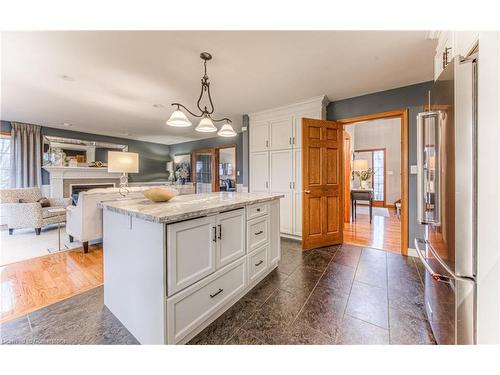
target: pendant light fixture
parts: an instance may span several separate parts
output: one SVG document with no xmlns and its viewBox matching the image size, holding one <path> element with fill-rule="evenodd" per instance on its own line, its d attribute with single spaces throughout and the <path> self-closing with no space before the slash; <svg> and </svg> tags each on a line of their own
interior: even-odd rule
<svg viewBox="0 0 500 375">
<path fill-rule="evenodd" d="M 225 121 L 225 123 L 217 134 L 221 136 L 226 137 L 236 136 L 236 133 L 231 125 L 231 120 L 227 118 L 217 119 L 212 118 L 215 108 L 211 98 L 209 78 L 207 74 L 207 62 L 213 58 L 209 52 L 201 52 L 200 57 L 204 62 L 204 75 L 201 80 L 201 91 L 197 103 L 199 114 L 194 113 L 180 103 L 172 103 L 172 106 L 176 106 L 177 108 L 166 122 L 167 125 L 177 127 L 188 127 L 192 125 L 186 115 L 182 110 L 183 109 L 193 116 L 201 119 L 195 130 L 201 132 L 216 132 L 217 129 L 213 123 Z M 205 105 L 202 106 L 201 102 L 205 94 L 208 98 L 209 108 Z"/>
</svg>

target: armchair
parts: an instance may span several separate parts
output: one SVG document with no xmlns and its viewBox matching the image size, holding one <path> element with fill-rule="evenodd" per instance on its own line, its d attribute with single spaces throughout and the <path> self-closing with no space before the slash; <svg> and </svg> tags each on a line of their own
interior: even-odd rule
<svg viewBox="0 0 500 375">
<path fill-rule="evenodd" d="M 14 229 L 30 228 L 34 228 L 37 235 L 39 235 L 42 227 L 47 225 L 65 221 L 65 217 L 61 217 L 61 214 L 49 212 L 49 209 L 56 207 L 65 207 L 70 205 L 70 198 L 65 198 L 61 199 L 49 198 L 50 206 L 43 208 L 38 201 L 42 196 L 39 188 L 36 187 L 32 188 L 10 189 L 0 190 L 0 203 L 3 219 L 6 223 L 8 227 L 10 236 L 13 234 Z M 20 198 L 28 203 L 19 203 Z"/>
</svg>

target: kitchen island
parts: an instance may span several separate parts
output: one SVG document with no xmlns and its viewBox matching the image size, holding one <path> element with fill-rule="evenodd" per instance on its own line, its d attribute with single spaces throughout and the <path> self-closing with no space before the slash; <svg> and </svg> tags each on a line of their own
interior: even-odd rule
<svg viewBox="0 0 500 375">
<path fill-rule="evenodd" d="M 177 196 L 165 203 L 154 203 L 145 199 L 136 199 L 102 202 L 103 213 L 104 283 L 104 303 L 141 344 L 182 344 L 190 340 L 236 302 L 277 266 L 281 254 L 279 233 L 280 223 L 279 199 L 284 196 L 279 194 L 222 192 Z"/>
</svg>

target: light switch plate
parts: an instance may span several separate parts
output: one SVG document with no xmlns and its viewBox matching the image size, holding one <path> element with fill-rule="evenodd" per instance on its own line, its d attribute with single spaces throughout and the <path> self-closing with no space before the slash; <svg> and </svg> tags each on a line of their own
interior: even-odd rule
<svg viewBox="0 0 500 375">
<path fill-rule="evenodd" d="M 417 174 L 417 165 L 411 165 L 410 168 L 410 174 Z"/>
</svg>

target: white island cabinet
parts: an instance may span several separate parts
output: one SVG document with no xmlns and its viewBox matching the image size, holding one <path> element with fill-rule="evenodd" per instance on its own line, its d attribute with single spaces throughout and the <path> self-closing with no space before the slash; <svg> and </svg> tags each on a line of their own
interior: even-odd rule
<svg viewBox="0 0 500 375">
<path fill-rule="evenodd" d="M 104 303 L 110 310 L 138 340 L 142 344 L 182 344 L 190 340 L 236 302 L 276 267 L 280 258 L 280 195 L 263 193 L 209 193 L 205 194 L 178 196 L 166 203 L 153 203 L 143 199 L 123 200 L 103 203 L 104 267 Z"/>
</svg>

